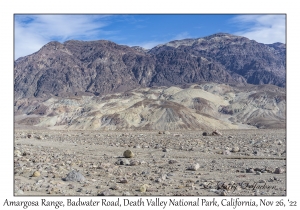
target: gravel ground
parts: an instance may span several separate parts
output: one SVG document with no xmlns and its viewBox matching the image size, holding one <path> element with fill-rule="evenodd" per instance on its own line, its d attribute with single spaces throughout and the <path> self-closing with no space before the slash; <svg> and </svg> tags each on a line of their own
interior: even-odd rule
<svg viewBox="0 0 300 210">
<path fill-rule="evenodd" d="M 163 132 L 126 131 L 122 132 L 78 131 L 28 130 L 15 130 L 14 167 L 14 179 L 15 195 L 56 195 L 97 196 L 101 195 L 114 196 L 173 196 L 177 195 L 184 196 L 226 195 L 233 196 L 249 196 L 253 195 L 282 196 L 286 195 L 286 131 L 282 129 L 272 130 L 257 130 L 223 130 L 219 136 L 203 136 L 203 131 Z M 130 158 L 125 158 L 123 153 L 129 149 L 134 155 Z"/>
</svg>

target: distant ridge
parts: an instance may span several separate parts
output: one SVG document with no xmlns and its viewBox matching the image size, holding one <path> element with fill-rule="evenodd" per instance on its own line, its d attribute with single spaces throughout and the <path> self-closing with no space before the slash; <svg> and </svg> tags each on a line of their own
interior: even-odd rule
<svg viewBox="0 0 300 210">
<path fill-rule="evenodd" d="M 45 45 L 37 52 L 16 60 L 14 66 L 14 87 L 16 99 L 32 97 L 68 96 L 89 95 L 94 95 L 98 96 L 116 92 L 122 92 L 140 87 L 169 86 L 205 82 L 228 83 L 237 85 L 254 84 L 271 84 L 281 87 L 286 87 L 286 45 L 281 43 L 267 44 L 262 44 L 244 37 L 223 33 L 218 33 L 206 37 L 194 39 L 175 40 L 148 50 L 138 47 L 131 47 L 117 44 L 107 40 L 91 41 L 80 41 L 72 40 L 61 43 L 54 41 Z"/>
</svg>

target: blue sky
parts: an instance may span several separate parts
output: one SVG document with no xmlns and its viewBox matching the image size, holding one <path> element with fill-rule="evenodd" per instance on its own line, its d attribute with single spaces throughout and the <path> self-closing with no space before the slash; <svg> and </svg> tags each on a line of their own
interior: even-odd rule
<svg viewBox="0 0 300 210">
<path fill-rule="evenodd" d="M 188 38 L 198 38 L 221 32 L 244 36 L 262 43 L 269 43 L 280 42 L 285 43 L 285 15 L 206 15 L 200 14 L 160 15 L 156 14 L 150 15 L 90 15 L 14 15 L 15 25 L 14 37 L 15 45 L 15 59 L 31 54 L 39 50 L 42 46 L 51 41 L 55 40 L 62 43 L 70 39 L 90 41 L 91 40 L 109 40 L 118 44 L 122 44 L 132 46 L 140 46 L 149 49 L 159 44 L 166 43 L 170 41 Z"/>
</svg>

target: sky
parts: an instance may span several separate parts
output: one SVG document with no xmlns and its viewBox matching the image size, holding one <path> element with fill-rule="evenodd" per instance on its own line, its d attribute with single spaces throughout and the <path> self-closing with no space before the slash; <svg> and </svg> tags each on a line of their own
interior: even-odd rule
<svg viewBox="0 0 300 210">
<path fill-rule="evenodd" d="M 23 56 L 31 54 L 37 51 L 44 45 L 51 41 L 58 41 L 62 43 L 68 40 L 81 40 L 85 41 L 98 40 L 109 40 L 119 44 L 131 46 L 140 46 L 149 49 L 159 44 L 163 44 L 173 40 L 177 40 L 189 38 L 199 38 L 220 32 L 243 36 L 261 43 L 268 44 L 278 42 L 285 43 L 286 15 L 245 15 L 230 15 L 224 14 L 220 15 L 188 14 L 181 14 L 165 15 L 161 14 L 119 15 L 96 15 L 92 14 L 84 15 L 83 14 L 73 15 L 68 14 L 64 15 L 49 15 L 41 14 L 37 15 L 21 14 L 14 14 L 14 44 L 15 60 Z"/>
</svg>

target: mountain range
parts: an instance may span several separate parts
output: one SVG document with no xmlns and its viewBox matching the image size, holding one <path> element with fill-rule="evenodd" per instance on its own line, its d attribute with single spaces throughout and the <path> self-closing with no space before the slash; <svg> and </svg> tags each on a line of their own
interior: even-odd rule
<svg viewBox="0 0 300 210">
<path fill-rule="evenodd" d="M 137 46 L 131 47 L 105 40 L 93 41 L 81 41 L 71 40 L 61 43 L 54 41 L 47 44 L 38 51 L 30 55 L 17 59 L 14 63 L 15 124 L 51 128 L 76 129 L 148 129 L 152 130 L 161 128 L 166 130 L 187 129 L 199 129 L 216 128 L 221 129 L 248 128 L 280 128 L 285 127 L 285 109 L 286 63 L 286 45 L 281 43 L 263 44 L 244 37 L 221 33 L 195 39 L 175 40 L 155 47 L 151 49 L 146 49 Z"/>
<path fill-rule="evenodd" d="M 131 47 L 117 44 L 107 40 L 93 41 L 77 41 L 73 40 L 60 43 L 55 41 L 47 44 L 34 54 L 20 58 L 15 61 L 14 70 L 15 79 L 14 84 L 15 98 L 29 97 L 72 96 L 85 94 L 100 95 L 117 92 L 121 92 L 140 87 L 168 86 L 202 82 L 206 81 L 220 83 L 232 83 L 241 85 L 250 84 L 271 84 L 281 87 L 286 87 L 286 49 L 285 44 L 277 43 L 267 45 L 243 37 L 220 33 L 203 38 L 178 40 L 157 46 L 149 50 L 138 47 Z"/>
</svg>

